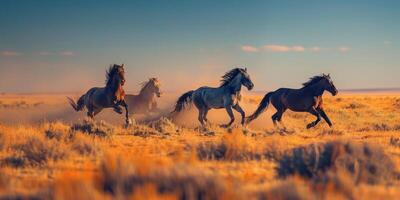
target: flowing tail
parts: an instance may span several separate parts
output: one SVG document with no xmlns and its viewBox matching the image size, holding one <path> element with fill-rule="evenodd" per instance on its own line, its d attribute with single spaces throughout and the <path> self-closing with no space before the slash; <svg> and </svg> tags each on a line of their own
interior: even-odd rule
<svg viewBox="0 0 400 200">
<path fill-rule="evenodd" d="M 181 96 L 178 99 L 176 103 L 174 111 L 172 111 L 172 113 L 179 112 L 183 110 L 187 104 L 191 102 L 192 100 L 192 95 L 194 91 L 192 90 L 190 91 L 189 91 L 185 93 Z"/>
<path fill-rule="evenodd" d="M 70 104 L 76 112 L 77 111 L 81 111 L 83 109 L 84 105 L 84 96 L 86 95 L 82 95 L 78 100 L 76 103 L 72 98 L 68 97 L 67 98 Z"/>
<path fill-rule="evenodd" d="M 247 117 L 246 118 L 246 123 L 249 123 L 258 117 L 261 113 L 265 111 L 268 106 L 269 105 L 271 96 L 275 93 L 274 92 L 270 92 L 266 94 L 261 101 L 256 111 L 251 115 Z"/>
</svg>

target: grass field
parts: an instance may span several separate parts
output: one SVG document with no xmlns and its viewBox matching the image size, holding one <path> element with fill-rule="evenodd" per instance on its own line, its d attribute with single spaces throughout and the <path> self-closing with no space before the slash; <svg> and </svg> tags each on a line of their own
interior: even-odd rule
<svg viewBox="0 0 400 200">
<path fill-rule="evenodd" d="M 219 128 L 218 124 L 229 121 L 225 111 L 211 111 L 209 119 L 212 123 L 202 128 L 198 127 L 196 110 L 191 109 L 171 120 L 161 117 L 133 116 L 138 122 L 127 129 L 122 126 L 124 117 L 107 110 L 94 121 L 85 120 L 84 113 L 75 113 L 68 107 L 64 95 L 16 95 L 6 94 L 0 95 L 0 198 L 109 199 L 134 199 L 139 197 L 149 199 L 397 199 L 400 194 L 400 93 L 381 93 L 355 94 L 347 93 L 332 97 L 326 94 L 324 106 L 334 125 L 332 129 L 323 121 L 313 129 L 307 130 L 305 125 L 315 119 L 310 114 L 287 112 L 283 117 L 284 124 L 277 128 L 273 127 L 270 117 L 274 109 L 270 108 L 245 129 L 237 124 L 228 129 Z M 247 114 L 252 113 L 263 96 L 255 94 L 246 94 L 241 102 Z M 169 94 L 159 100 L 164 110 L 170 110 L 176 95 Z M 236 124 L 240 117 L 236 112 Z"/>
</svg>

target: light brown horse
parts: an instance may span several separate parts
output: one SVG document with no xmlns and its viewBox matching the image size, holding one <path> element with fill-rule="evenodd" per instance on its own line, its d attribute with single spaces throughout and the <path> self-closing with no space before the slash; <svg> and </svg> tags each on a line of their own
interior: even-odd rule
<svg viewBox="0 0 400 200">
<path fill-rule="evenodd" d="M 247 117 L 246 122 L 248 123 L 257 118 L 261 113 L 265 111 L 269 104 L 271 102 L 277 111 L 272 117 L 273 122 L 276 127 L 276 121 L 280 122 L 283 114 L 287 109 L 297 112 L 307 112 L 317 117 L 316 121 L 312 122 L 307 125 L 307 128 L 311 128 L 318 124 L 321 118 L 321 117 L 327 122 L 329 126 L 333 126 L 330 120 L 326 114 L 323 108 L 323 102 L 322 95 L 326 89 L 328 91 L 334 96 L 337 95 L 338 91 L 334 85 L 329 74 L 327 75 L 324 74 L 320 76 L 315 76 L 311 78 L 307 83 L 303 83 L 303 87 L 299 89 L 281 88 L 273 92 L 267 93 L 262 100 L 259 105 L 256 111 L 251 116 Z"/>
<path fill-rule="evenodd" d="M 126 123 L 129 124 L 129 117 L 128 106 L 124 99 L 125 93 L 123 89 L 123 86 L 125 82 L 125 76 L 124 65 L 119 65 L 115 64 L 110 66 L 106 73 L 106 87 L 94 87 L 89 90 L 83 95 L 75 102 L 72 98 L 68 97 L 69 102 L 75 111 L 82 111 L 86 106 L 87 112 L 87 116 L 92 118 L 100 112 L 105 108 L 113 108 L 116 113 L 123 114 L 122 110 L 120 106 L 124 106 L 126 113 Z"/>
<path fill-rule="evenodd" d="M 133 95 L 129 94 L 125 95 L 125 100 L 129 107 L 129 111 L 130 113 L 141 114 L 146 114 L 150 112 L 158 111 L 157 105 L 156 98 L 161 96 L 160 87 L 160 83 L 157 78 L 150 78 L 149 81 L 141 83 L 142 87 L 138 95 Z"/>
</svg>

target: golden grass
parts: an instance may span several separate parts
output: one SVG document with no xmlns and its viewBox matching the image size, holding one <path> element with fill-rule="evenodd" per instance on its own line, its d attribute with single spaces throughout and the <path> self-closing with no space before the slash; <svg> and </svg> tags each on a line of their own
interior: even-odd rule
<svg viewBox="0 0 400 200">
<path fill-rule="evenodd" d="M 353 95 L 348 94 L 335 97 L 326 96 L 325 110 L 335 125 L 330 129 L 325 122 L 321 122 L 315 129 L 306 130 L 306 124 L 315 119 L 308 114 L 288 112 L 283 115 L 284 124 L 278 129 L 273 127 L 270 118 L 273 108 L 270 109 L 246 128 L 236 125 L 230 129 L 219 128 L 216 123 L 227 121 L 226 113 L 219 111 L 211 112 L 210 120 L 215 122 L 204 128 L 195 127 L 196 114 L 190 111 L 173 122 L 165 118 L 144 123 L 138 123 L 126 129 L 122 126 L 123 120 L 110 123 L 99 120 L 93 122 L 80 119 L 71 120 L 59 113 L 54 120 L 37 123 L 37 119 L 19 124 L 16 115 L 13 123 L 0 124 L 0 198 L 79 199 L 136 199 L 140 198 L 153 199 L 331 199 L 396 199 L 400 194 L 399 185 L 400 159 L 400 95 L 395 94 L 363 95 Z M 4 104 L 11 105 L 15 102 L 25 101 L 25 105 L 32 105 L 41 98 L 35 97 L 30 101 L 29 95 L 24 96 L 1 96 L 0 101 Z M 9 113 L 35 110 L 36 106 L 18 107 L 9 106 L 0 108 L 0 118 L 5 119 Z M 244 107 L 248 114 L 253 111 L 263 96 L 251 95 L 243 99 Z M 46 96 L 50 101 L 37 106 L 64 105 L 59 96 Z M 324 157 L 330 144 L 334 146 L 334 153 Z M 335 164 L 317 166 L 317 162 L 329 161 Z M 293 171 L 282 176 L 284 169 Z M 301 172 L 305 169 L 309 170 L 308 176 Z"/>
</svg>

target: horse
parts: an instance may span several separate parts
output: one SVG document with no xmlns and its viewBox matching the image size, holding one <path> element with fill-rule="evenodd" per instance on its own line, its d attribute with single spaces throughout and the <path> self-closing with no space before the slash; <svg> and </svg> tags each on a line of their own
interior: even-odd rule
<svg viewBox="0 0 400 200">
<path fill-rule="evenodd" d="M 151 78 L 146 82 L 141 83 L 142 88 L 141 89 L 138 95 L 133 95 L 129 94 L 125 95 L 125 100 L 129 107 L 129 112 L 131 113 L 135 113 L 146 114 L 153 111 L 158 111 L 156 99 L 155 97 L 161 97 L 160 87 L 160 83 L 157 78 Z"/>
<path fill-rule="evenodd" d="M 324 91 L 328 91 L 334 96 L 338 95 L 338 91 L 333 83 L 329 74 L 328 75 L 322 74 L 323 75 L 313 77 L 307 82 L 303 83 L 303 87 L 299 89 L 281 88 L 275 91 L 267 93 L 263 98 L 255 112 L 253 114 L 246 118 L 246 123 L 250 123 L 250 122 L 258 117 L 261 113 L 265 111 L 270 103 L 277 109 L 276 113 L 272 116 L 272 120 L 275 126 L 277 125 L 276 121 L 281 122 L 282 115 L 287 109 L 291 110 L 295 112 L 307 112 L 318 118 L 306 126 L 307 130 L 317 125 L 320 121 L 321 117 L 327 122 L 330 127 L 332 127 L 332 123 L 325 112 L 323 108 L 323 101 L 322 96 Z"/>
<path fill-rule="evenodd" d="M 124 99 L 125 93 L 123 89 L 123 86 L 125 82 L 125 76 L 124 65 L 119 65 L 115 64 L 110 66 L 106 73 L 106 87 L 94 87 L 90 89 L 75 102 L 72 98 L 68 97 L 67 98 L 70 104 L 75 111 L 82 111 L 86 106 L 87 112 L 87 116 L 93 119 L 95 115 L 96 115 L 100 112 L 105 108 L 113 108 L 116 113 L 122 114 L 123 112 L 120 106 L 123 106 L 125 109 L 126 124 L 129 124 L 129 118 L 128 105 Z"/>
<path fill-rule="evenodd" d="M 185 107 L 189 103 L 193 102 L 196 107 L 199 111 L 198 119 L 202 126 L 204 126 L 204 122 L 207 122 L 207 114 L 210 109 L 218 109 L 225 108 L 230 118 L 229 123 L 221 126 L 225 128 L 231 126 L 235 119 L 232 108 L 241 114 L 242 119 L 240 124 L 244 125 L 245 113 L 239 104 L 241 97 L 240 93 L 241 91 L 241 85 L 245 86 L 248 90 L 252 90 L 254 86 L 253 82 L 251 81 L 250 76 L 247 72 L 247 68 L 234 68 L 223 75 L 220 86 L 218 88 L 206 87 L 208 86 L 201 87 L 195 90 L 188 91 L 178 98 L 173 113 L 177 113 L 182 111 Z"/>
</svg>

